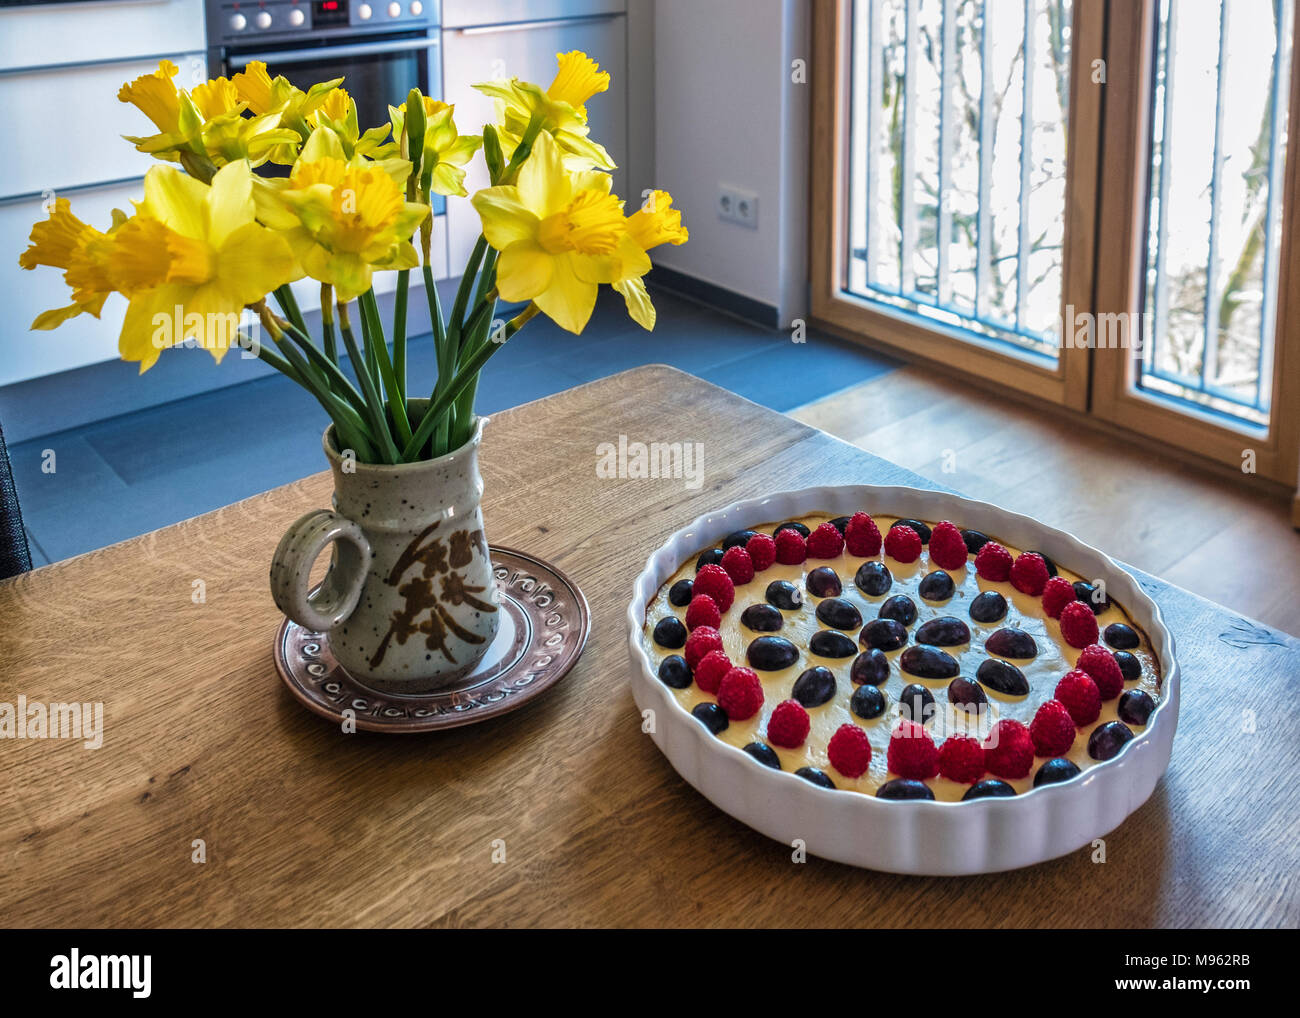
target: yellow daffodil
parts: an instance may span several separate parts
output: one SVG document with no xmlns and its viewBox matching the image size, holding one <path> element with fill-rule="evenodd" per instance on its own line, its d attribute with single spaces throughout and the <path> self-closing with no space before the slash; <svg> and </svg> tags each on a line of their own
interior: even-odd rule
<svg viewBox="0 0 1300 1018">
<path fill-rule="evenodd" d="M 388 139 L 391 125 L 385 124 L 369 129 L 362 133 L 359 126 L 356 104 L 345 88 L 336 87 L 327 92 L 319 106 L 307 115 L 306 120 L 313 128 L 328 127 L 338 136 L 346 158 L 357 156 L 379 159 L 395 156 L 398 149 L 397 143 Z"/>
<path fill-rule="evenodd" d="M 130 301 L 118 344 L 123 359 L 141 363 L 141 374 L 155 363 L 163 349 L 193 337 L 219 362 L 237 338 L 239 316 L 244 306 L 262 299 L 268 292 L 302 275 L 284 238 L 255 221 L 251 169 L 242 160 L 221 168 L 208 186 L 172 168 L 156 166 L 147 172 L 144 184 L 145 197 L 134 218 L 123 224 L 114 235 L 114 259 L 120 283 Z"/>
<path fill-rule="evenodd" d="M 370 289 L 373 269 L 400 269 L 418 266 L 418 256 L 409 239 L 429 212 L 429 206 L 404 201 L 403 185 L 411 163 L 397 159 L 375 162 L 359 158 L 345 160 L 330 130 L 322 127 L 313 134 L 287 181 L 262 182 L 255 193 L 261 220 L 282 233 L 309 276 L 333 286 L 340 299 L 349 300 Z"/>
<path fill-rule="evenodd" d="M 672 196 L 663 190 L 655 190 L 648 197 L 643 206 L 627 218 L 627 244 L 634 245 L 643 252 L 664 243 L 679 245 L 686 243 L 690 234 L 682 224 L 680 211 L 672 208 Z M 656 320 L 656 313 L 642 278 L 645 273 L 633 274 L 628 272 L 613 282 L 613 288 L 624 297 L 629 316 L 645 329 L 653 330 Z M 639 264 L 634 258 L 624 257 L 624 266 L 634 266 Z"/>
<path fill-rule="evenodd" d="M 158 134 L 150 136 L 125 136 L 140 151 L 168 161 L 179 161 L 184 150 L 200 156 L 203 152 L 199 137 L 203 121 L 202 114 L 189 94 L 177 88 L 172 80 L 178 72 L 178 66 L 164 58 L 155 72 L 141 76 L 122 85 L 118 93 L 119 101 L 135 105 L 158 129 Z"/>
<path fill-rule="evenodd" d="M 608 88 L 609 74 L 600 71 L 596 63 L 579 50 L 557 55 L 558 71 L 550 87 L 544 92 L 539 86 L 513 78 L 477 84 L 474 88 L 496 100 L 499 121 L 498 132 L 504 157 L 509 160 L 534 114 L 542 117 L 544 131 L 552 136 L 560 150 L 567 168 L 576 171 L 598 168 L 612 171 L 616 165 L 602 146 L 590 139 L 585 104 L 593 95 Z"/>
<path fill-rule="evenodd" d="M 482 136 L 460 135 L 454 122 L 454 105 L 422 96 L 426 122 L 422 153 L 421 176 L 429 178 L 431 192 L 448 196 L 467 196 L 463 183 L 465 172 L 462 168 L 482 145 Z M 397 107 L 389 107 L 394 137 L 401 137 L 405 127 L 406 102 Z"/>
<path fill-rule="evenodd" d="M 620 200 L 610 193 L 610 176 L 596 171 L 569 173 L 564 167 L 560 150 L 549 134 L 542 133 L 520 169 L 517 183 L 480 190 L 471 201 L 481 217 L 485 239 L 501 253 L 497 265 L 497 288 L 506 301 L 532 301 L 563 328 L 579 334 L 593 311 L 599 283 L 610 283 L 624 276 L 642 276 L 649 268 L 649 258 L 634 244 L 623 244 L 628 234 Z"/>
<path fill-rule="evenodd" d="M 45 311 L 32 322 L 32 329 L 49 330 L 82 313 L 89 313 L 98 318 L 108 294 L 116 289 L 109 277 L 107 255 L 112 246 L 108 235 L 85 223 L 72 213 L 68 199 L 58 198 L 45 221 L 36 223 L 30 233 L 30 245 L 18 260 L 22 268 L 31 270 L 41 265 L 63 269 L 65 281 L 73 290 L 73 303 L 66 307 Z"/>
<path fill-rule="evenodd" d="M 326 102 L 331 92 L 337 88 L 344 79 L 338 78 L 315 84 L 305 93 L 282 76 L 271 77 L 263 61 L 250 61 L 243 70 L 233 75 L 231 81 L 239 98 L 256 117 L 275 113 L 279 115 L 279 126 L 297 132 L 299 142 L 305 142 L 310 136 L 315 126 L 308 118 Z M 283 165 L 292 165 L 299 155 L 299 144 L 283 144 L 275 147 L 270 154 L 271 161 Z"/>
</svg>

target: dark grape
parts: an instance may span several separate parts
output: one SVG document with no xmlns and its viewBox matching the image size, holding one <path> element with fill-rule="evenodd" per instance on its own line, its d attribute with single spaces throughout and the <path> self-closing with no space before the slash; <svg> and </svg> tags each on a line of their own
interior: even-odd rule
<svg viewBox="0 0 1300 1018">
<path fill-rule="evenodd" d="M 892 619 L 905 626 L 911 625 L 917 619 L 917 607 L 909 596 L 902 594 L 898 594 L 887 599 L 881 606 L 878 613 L 878 617 L 884 619 Z"/>
<path fill-rule="evenodd" d="M 670 655 L 661 662 L 658 671 L 658 676 L 668 687 L 680 689 L 688 687 L 692 681 L 692 674 L 684 658 L 678 655 Z"/>
<path fill-rule="evenodd" d="M 837 597 L 830 597 L 820 602 L 816 609 L 816 617 L 826 625 L 836 629 L 845 630 L 853 630 L 862 625 L 862 617 L 858 608 L 848 601 Z"/>
<path fill-rule="evenodd" d="M 744 746 L 742 750 L 763 765 L 776 770 L 781 770 L 781 764 L 778 756 L 770 746 L 760 741 L 754 741 Z"/>
<path fill-rule="evenodd" d="M 865 684 L 855 690 L 850 701 L 850 710 L 857 716 L 865 720 L 872 720 L 882 715 L 886 707 L 886 700 L 884 695 L 875 685 Z"/>
<path fill-rule="evenodd" d="M 1097 597 L 1098 589 L 1092 584 L 1083 580 L 1072 583 L 1076 599 L 1089 605 L 1095 615 L 1100 615 L 1110 607 L 1112 603 L 1108 596 Z"/>
<path fill-rule="evenodd" d="M 1028 659 L 1035 657 L 1038 652 L 1036 643 L 1031 635 L 1023 630 L 1012 628 L 1004 628 L 996 631 L 987 638 L 984 648 L 990 653 L 1009 658 Z"/>
<path fill-rule="evenodd" d="M 784 617 L 778 609 L 766 603 L 759 603 L 748 606 L 740 616 L 741 623 L 751 630 L 761 632 L 774 632 L 780 630 L 784 623 Z"/>
<path fill-rule="evenodd" d="M 963 645 L 970 642 L 970 631 L 965 622 L 953 616 L 943 616 L 927 621 L 916 630 L 915 643 L 946 647 Z"/>
<path fill-rule="evenodd" d="M 724 553 L 721 548 L 715 548 L 704 551 L 697 559 L 696 568 L 697 573 L 706 565 L 713 564 L 720 565 Z"/>
<path fill-rule="evenodd" d="M 1134 733 L 1121 721 L 1110 721 L 1094 729 L 1088 741 L 1088 755 L 1094 759 L 1101 761 L 1108 760 L 1117 755 L 1127 742 L 1134 738 Z"/>
<path fill-rule="evenodd" d="M 1006 782 L 996 779 L 984 779 L 972 785 L 962 797 L 962 801 L 972 800 L 991 797 L 1011 797 L 1017 794 L 1013 786 Z"/>
<path fill-rule="evenodd" d="M 969 554 L 976 554 L 986 544 L 990 541 L 989 537 L 978 530 L 968 529 L 963 529 L 961 533 Z"/>
<path fill-rule="evenodd" d="M 890 671 L 889 661 L 885 654 L 879 649 L 871 649 L 858 655 L 851 666 L 850 677 L 854 684 L 867 684 L 878 686 L 887 681 Z"/>
<path fill-rule="evenodd" d="M 812 636 L 809 642 L 809 651 L 819 656 L 834 658 L 844 658 L 854 656 L 857 652 L 857 647 L 851 638 L 835 630 L 820 630 Z"/>
<path fill-rule="evenodd" d="M 686 627 L 682 620 L 675 616 L 666 616 L 657 623 L 653 632 L 653 637 L 656 643 L 663 647 L 673 649 L 684 647 L 688 635 Z"/>
<path fill-rule="evenodd" d="M 1126 624 L 1117 622 L 1107 626 L 1103 634 L 1106 643 L 1117 650 L 1131 650 L 1140 646 L 1140 637 L 1134 629 Z"/>
<path fill-rule="evenodd" d="M 859 635 L 859 641 L 864 647 L 890 651 L 904 646 L 907 641 L 907 630 L 902 624 L 892 619 L 877 619 L 865 624 Z"/>
<path fill-rule="evenodd" d="M 1034 787 L 1067 781 L 1081 773 L 1080 768 L 1072 761 L 1063 757 L 1059 757 L 1048 760 L 1040 767 L 1035 775 L 1033 782 Z"/>
<path fill-rule="evenodd" d="M 684 579 L 675 583 L 670 589 L 668 599 L 671 604 L 678 607 L 688 606 L 693 596 L 693 579 Z"/>
<path fill-rule="evenodd" d="M 828 566 L 814 568 L 808 573 L 805 584 L 809 593 L 817 597 L 834 597 L 842 593 L 842 584 L 838 576 L 832 568 Z"/>
<path fill-rule="evenodd" d="M 782 637 L 764 636 L 756 639 L 749 644 L 746 654 L 749 664 L 757 670 L 774 671 L 790 667 L 798 660 L 799 652 L 796 646 L 788 640 Z"/>
<path fill-rule="evenodd" d="M 851 516 L 839 516 L 829 521 L 839 532 L 843 536 L 847 526 L 851 519 Z"/>
<path fill-rule="evenodd" d="M 926 575 L 919 584 L 918 591 L 921 597 L 928 601 L 941 602 L 951 598 L 955 590 L 955 585 L 950 575 L 944 570 L 935 570 Z"/>
<path fill-rule="evenodd" d="M 972 601 L 969 609 L 969 613 L 973 620 L 983 623 L 993 623 L 1001 620 L 1007 614 L 1008 606 L 1006 599 L 1000 592 L 990 590 L 977 595 Z"/>
<path fill-rule="evenodd" d="M 1126 691 L 1120 696 L 1117 706 L 1117 713 L 1120 720 L 1132 725 L 1145 726 L 1156 706 L 1154 701 L 1146 691 L 1136 689 Z"/>
<path fill-rule="evenodd" d="M 891 524 L 890 529 L 900 526 L 908 526 L 917 533 L 920 538 L 923 545 L 928 544 L 930 540 L 932 532 L 930 527 L 922 521 L 911 519 L 900 519 Z"/>
<path fill-rule="evenodd" d="M 791 696 L 805 708 L 812 708 L 822 705 L 834 697 L 836 690 L 836 680 L 832 670 L 823 666 L 815 666 L 804 671 L 794 683 Z"/>
<path fill-rule="evenodd" d="M 926 723 L 933 719 L 936 709 L 936 705 L 933 695 L 929 689 L 919 683 L 913 683 L 906 686 L 899 695 L 900 716 L 922 724 Z"/>
<path fill-rule="evenodd" d="M 892 575 L 887 567 L 883 563 L 876 561 L 868 561 L 858 568 L 854 579 L 855 585 L 866 595 L 874 597 L 884 595 L 890 588 L 893 581 Z"/>
<path fill-rule="evenodd" d="M 1042 558 L 1045 564 L 1050 577 L 1056 577 L 1058 574 L 1058 570 L 1054 560 L 1041 551 L 1033 550 L 1029 554 L 1035 554 Z"/>
<path fill-rule="evenodd" d="M 692 715 L 698 720 L 714 735 L 718 735 L 729 726 L 729 718 L 723 709 L 716 703 L 705 702 L 696 705 L 692 710 Z"/>
<path fill-rule="evenodd" d="M 724 552 L 732 547 L 744 547 L 747 543 L 749 539 L 756 535 L 757 532 L 752 530 L 740 530 L 733 533 L 724 538 L 721 546 Z"/>
<path fill-rule="evenodd" d="M 1130 681 L 1139 678 L 1141 674 L 1141 665 L 1137 657 L 1126 651 L 1116 651 L 1113 655 L 1125 680 Z"/>
<path fill-rule="evenodd" d="M 984 661 L 977 670 L 976 676 L 980 683 L 1004 695 L 1019 696 L 1029 694 L 1029 683 L 1021 670 L 1008 662 L 991 658 Z"/>
<path fill-rule="evenodd" d="M 795 584 L 785 580 L 774 580 L 766 588 L 765 597 L 768 602 L 778 608 L 788 610 L 796 610 L 803 605 L 803 594 Z"/>
<path fill-rule="evenodd" d="M 834 790 L 836 787 L 831 778 L 822 771 L 814 767 L 806 766 L 797 769 L 794 773 L 798 776 L 812 783 L 821 787 Z"/>
<path fill-rule="evenodd" d="M 805 524 L 795 521 L 788 521 L 777 526 L 773 532 L 773 536 L 784 530 L 793 530 L 806 539 L 810 535 L 811 531 Z"/>
<path fill-rule="evenodd" d="M 902 670 L 908 673 L 922 678 L 943 679 L 955 677 L 960 672 L 957 660 L 944 651 L 932 646 L 919 645 L 906 648 L 900 656 L 899 662 Z"/>
<path fill-rule="evenodd" d="M 925 782 L 912 779 L 897 778 L 883 784 L 876 790 L 876 797 L 884 799 L 905 800 L 931 800 L 935 798 L 933 792 Z"/>
<path fill-rule="evenodd" d="M 979 683 L 966 677 L 959 676 L 951 681 L 947 690 L 949 702 L 956 706 L 966 707 L 974 706 L 977 710 L 987 705 L 987 697 Z"/>
</svg>

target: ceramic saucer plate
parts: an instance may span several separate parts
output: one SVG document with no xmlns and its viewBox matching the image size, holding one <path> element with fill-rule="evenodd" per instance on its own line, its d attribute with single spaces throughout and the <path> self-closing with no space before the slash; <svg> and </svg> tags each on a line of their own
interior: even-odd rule
<svg viewBox="0 0 1300 1018">
<path fill-rule="evenodd" d="M 425 732 L 470 724 L 513 711 L 544 693 L 570 670 L 581 654 L 590 629 L 590 612 L 582 592 L 560 570 L 524 552 L 493 546 L 489 549 L 502 615 L 499 633 L 474 672 L 448 689 L 411 695 L 380 692 L 363 685 L 338 664 L 330 651 L 328 634 L 310 631 L 286 618 L 280 628 L 273 648 L 276 668 L 289 691 L 307 709 L 342 726 L 350 710 L 357 729 L 393 733 Z"/>
</svg>

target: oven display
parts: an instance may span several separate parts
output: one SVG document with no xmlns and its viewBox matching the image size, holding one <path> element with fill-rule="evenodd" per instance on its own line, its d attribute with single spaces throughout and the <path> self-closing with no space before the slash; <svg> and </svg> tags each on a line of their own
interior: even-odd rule
<svg viewBox="0 0 1300 1018">
<path fill-rule="evenodd" d="M 348 0 L 314 0 L 313 7 L 313 23 L 320 28 L 335 25 L 347 25 L 349 21 L 348 12 Z"/>
</svg>

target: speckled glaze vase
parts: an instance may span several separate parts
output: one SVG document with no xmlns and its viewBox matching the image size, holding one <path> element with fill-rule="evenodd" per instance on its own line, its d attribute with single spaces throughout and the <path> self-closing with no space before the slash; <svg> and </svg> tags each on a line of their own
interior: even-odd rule
<svg viewBox="0 0 1300 1018">
<path fill-rule="evenodd" d="M 334 475 L 333 510 L 315 510 L 298 519 L 282 537 L 270 567 L 271 590 L 277 606 L 292 620 L 313 631 L 327 633 L 332 654 L 354 678 L 379 691 L 419 693 L 447 687 L 470 673 L 489 647 L 498 630 L 499 616 L 480 508 L 482 485 L 477 458 L 484 420 L 478 418 L 470 441 L 438 459 L 398 465 L 374 465 L 357 462 L 337 449 L 333 426 L 325 431 L 323 445 Z M 333 545 L 329 571 L 315 592 L 308 586 L 312 565 L 327 545 Z M 411 401 L 412 415 L 417 420 L 427 401 Z"/>
</svg>

